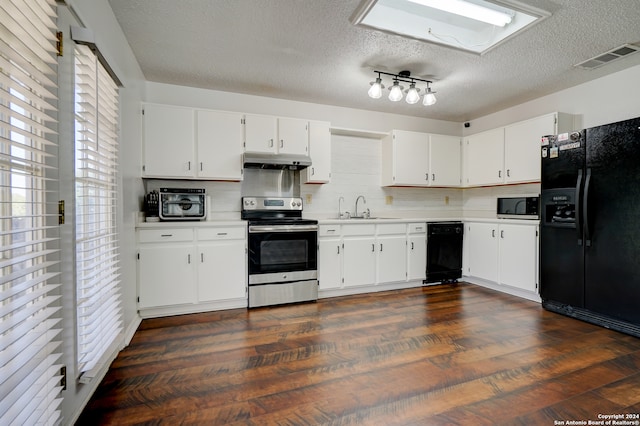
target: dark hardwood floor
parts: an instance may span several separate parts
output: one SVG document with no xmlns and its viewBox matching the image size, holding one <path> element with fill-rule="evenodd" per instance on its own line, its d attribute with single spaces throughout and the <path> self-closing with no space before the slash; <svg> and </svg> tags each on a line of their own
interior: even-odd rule
<svg viewBox="0 0 640 426">
<path fill-rule="evenodd" d="M 319 300 L 313 303 L 249 310 L 244 309 L 144 320 L 129 346 L 121 352 L 76 424 L 304 425 L 555 425 L 561 422 L 605 420 L 600 415 L 628 415 L 634 423 L 640 410 L 640 339 L 545 311 L 539 304 L 465 283 Z"/>
</svg>

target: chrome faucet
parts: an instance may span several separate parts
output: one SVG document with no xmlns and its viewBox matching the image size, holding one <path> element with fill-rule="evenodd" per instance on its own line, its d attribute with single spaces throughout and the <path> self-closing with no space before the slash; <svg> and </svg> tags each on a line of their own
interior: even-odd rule
<svg viewBox="0 0 640 426">
<path fill-rule="evenodd" d="M 366 200 L 364 196 L 362 195 L 361 195 L 357 197 L 355 205 L 355 217 L 359 217 L 358 214 L 358 203 L 360 199 L 362 199 L 364 203 L 365 204 L 366 204 Z"/>
</svg>

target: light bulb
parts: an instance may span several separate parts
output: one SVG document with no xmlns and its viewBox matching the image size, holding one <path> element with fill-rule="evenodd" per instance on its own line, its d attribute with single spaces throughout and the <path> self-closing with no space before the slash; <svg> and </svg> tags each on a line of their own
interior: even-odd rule
<svg viewBox="0 0 640 426">
<path fill-rule="evenodd" d="M 407 92 L 406 101 L 406 102 L 410 104 L 414 104 L 418 102 L 420 98 L 418 93 L 418 89 L 415 88 L 415 83 L 411 83 L 409 88 Z"/>
<path fill-rule="evenodd" d="M 382 89 L 384 86 L 380 83 L 382 82 L 381 78 L 376 78 L 376 81 L 371 83 L 371 86 L 368 92 L 368 95 L 372 98 L 377 99 L 381 97 L 382 95 Z"/>
<path fill-rule="evenodd" d="M 401 100 L 403 96 L 402 91 L 402 87 L 400 86 L 398 81 L 396 80 L 393 85 L 390 89 L 390 92 L 388 98 L 391 102 L 392 101 L 396 102 Z"/>
<path fill-rule="evenodd" d="M 435 96 L 435 92 L 432 92 L 430 88 L 428 88 L 426 93 L 423 99 L 423 105 L 428 106 L 435 104 L 437 100 Z"/>
</svg>

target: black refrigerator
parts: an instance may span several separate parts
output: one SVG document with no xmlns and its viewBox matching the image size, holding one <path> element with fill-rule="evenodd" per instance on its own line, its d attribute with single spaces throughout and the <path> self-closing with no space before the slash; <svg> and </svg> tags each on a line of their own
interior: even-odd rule
<svg viewBox="0 0 640 426">
<path fill-rule="evenodd" d="M 540 265 L 540 295 L 546 309 L 640 337 L 640 117 L 633 119 L 586 129 L 578 132 L 549 136 L 543 139 L 541 150 L 542 181 L 541 186 Z"/>
</svg>

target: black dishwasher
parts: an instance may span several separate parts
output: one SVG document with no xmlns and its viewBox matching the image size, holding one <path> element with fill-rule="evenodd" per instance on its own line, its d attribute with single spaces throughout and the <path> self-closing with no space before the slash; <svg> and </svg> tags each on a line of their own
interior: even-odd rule
<svg viewBox="0 0 640 426">
<path fill-rule="evenodd" d="M 462 222 L 433 222 L 427 224 L 427 255 L 426 278 L 425 283 L 444 282 L 453 282 L 462 276 L 462 258 L 463 232 L 464 228 Z"/>
</svg>

